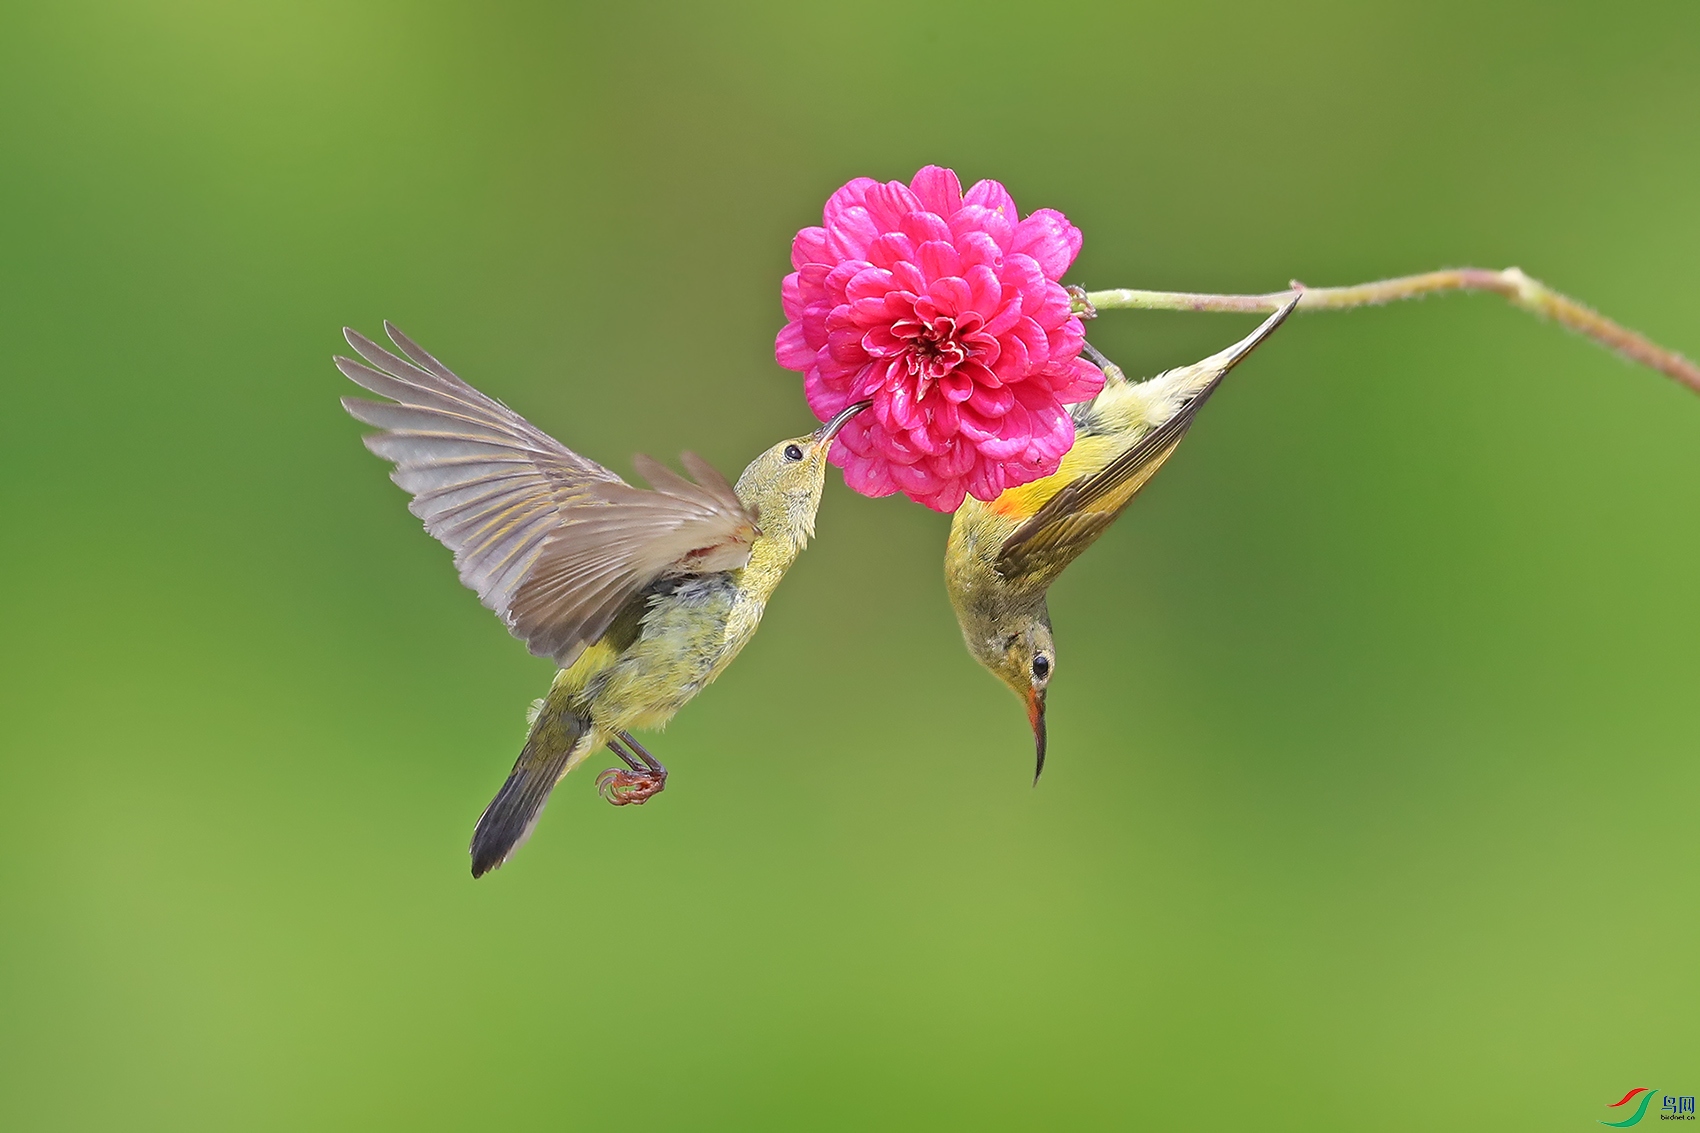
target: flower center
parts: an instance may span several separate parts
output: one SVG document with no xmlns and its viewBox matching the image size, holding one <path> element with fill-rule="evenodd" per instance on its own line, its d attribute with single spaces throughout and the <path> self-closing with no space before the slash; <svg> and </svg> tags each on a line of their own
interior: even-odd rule
<svg viewBox="0 0 1700 1133">
<path fill-rule="evenodd" d="M 905 360 L 908 373 L 917 380 L 916 400 L 923 398 L 931 384 L 949 374 L 968 357 L 968 352 L 957 338 L 957 327 L 954 318 L 940 315 L 928 320 L 917 318 L 900 320 L 893 325 L 893 335 L 906 341 Z"/>
</svg>

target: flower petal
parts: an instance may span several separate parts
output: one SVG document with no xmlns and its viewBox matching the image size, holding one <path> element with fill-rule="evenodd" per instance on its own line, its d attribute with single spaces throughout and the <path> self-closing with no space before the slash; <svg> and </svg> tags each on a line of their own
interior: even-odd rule
<svg viewBox="0 0 1700 1133">
<path fill-rule="evenodd" d="M 892 265 L 891 270 L 896 286 L 904 291 L 918 294 L 924 290 L 926 282 L 919 268 L 912 262 L 904 260 Z"/>
<path fill-rule="evenodd" d="M 966 268 L 963 275 L 969 289 L 969 299 L 962 310 L 979 313 L 989 322 L 999 309 L 1002 298 L 1002 288 L 993 270 L 982 263 Z"/>
<path fill-rule="evenodd" d="M 919 170 L 910 182 L 910 188 L 926 209 L 942 217 L 949 217 L 962 206 L 962 197 L 960 183 L 956 174 L 950 169 L 933 165 L 928 165 Z"/>
<path fill-rule="evenodd" d="M 968 444 L 959 443 L 951 446 L 945 453 L 929 458 L 926 464 L 935 476 L 947 479 L 963 477 L 973 468 L 978 458 L 977 450 Z"/>
<path fill-rule="evenodd" d="M 837 459 L 841 447 L 835 444 L 829 458 L 843 469 L 846 482 L 853 490 L 866 496 L 877 498 L 894 494 L 900 489 L 888 474 L 886 461 L 878 458 L 860 457 L 851 455 L 842 460 Z"/>
<path fill-rule="evenodd" d="M 965 193 L 963 199 L 964 205 L 977 205 L 1003 214 L 1012 227 L 1018 222 L 1019 216 L 1013 199 L 1001 183 L 989 179 L 978 182 Z"/>
<path fill-rule="evenodd" d="M 873 266 L 863 260 L 855 259 L 839 262 L 829 270 L 823 282 L 823 293 L 836 304 L 845 302 L 847 298 L 846 289 L 849 281 L 861 271 Z"/>
<path fill-rule="evenodd" d="M 991 423 L 1006 415 L 1016 403 L 1016 397 L 1008 386 L 990 387 L 975 385 L 966 403 L 967 407 L 975 412 L 981 420 L 988 422 L 988 427 L 996 429 Z"/>
<path fill-rule="evenodd" d="M 932 435 L 929 421 L 908 430 L 908 439 L 912 446 L 930 458 L 946 451 L 950 446 L 946 440 Z"/>
<path fill-rule="evenodd" d="M 877 441 L 881 452 L 892 465 L 913 465 L 922 459 L 922 455 L 907 444 L 907 439 L 903 434 L 884 428 L 870 431 L 870 435 Z"/>
<path fill-rule="evenodd" d="M 954 512 L 961 506 L 967 490 L 966 479 L 958 477 L 946 482 L 934 492 L 923 495 L 911 495 L 910 498 L 933 510 L 948 514 Z"/>
<path fill-rule="evenodd" d="M 871 186 L 865 194 L 864 203 L 879 231 L 890 232 L 898 229 L 903 215 L 926 207 L 909 188 L 898 180 Z"/>
<path fill-rule="evenodd" d="M 957 438 L 960 428 L 960 416 L 956 402 L 940 398 L 933 407 L 933 422 L 932 427 L 938 436 L 949 441 L 953 448 L 964 447 Z"/>
<path fill-rule="evenodd" d="M 840 362 L 832 356 L 830 346 L 824 346 L 817 351 L 810 374 L 831 389 L 841 391 L 853 388 L 851 384 L 871 364 L 869 360 L 863 359 L 851 362 Z"/>
<path fill-rule="evenodd" d="M 961 270 L 960 258 L 954 246 L 946 241 L 932 240 L 921 243 L 917 249 L 917 262 L 923 277 L 930 283 L 942 277 L 958 276 Z"/>
<path fill-rule="evenodd" d="M 828 338 L 828 349 L 833 359 L 843 364 L 853 364 L 867 361 L 867 355 L 861 345 L 862 331 L 852 325 L 830 330 Z"/>
<path fill-rule="evenodd" d="M 775 343 L 775 354 L 777 363 L 788 370 L 805 371 L 815 358 L 816 350 L 809 347 L 804 338 L 801 324 L 797 322 L 790 322 L 778 333 Z"/>
<path fill-rule="evenodd" d="M 900 230 L 918 245 L 930 240 L 950 241 L 951 233 L 948 225 L 940 216 L 931 212 L 917 211 L 904 216 Z"/>
<path fill-rule="evenodd" d="M 1089 400 L 1097 396 L 1103 389 L 1105 377 L 1099 367 L 1086 359 L 1077 357 L 1065 364 L 1073 371 L 1070 377 L 1053 385 L 1053 390 L 1058 400 L 1066 405 Z"/>
<path fill-rule="evenodd" d="M 939 379 L 939 390 L 948 404 L 964 401 L 970 398 L 977 387 L 973 379 L 963 372 L 961 367 Z M 814 352 L 810 352 L 808 357 L 812 358 Z M 788 367 L 796 370 L 802 367 Z"/>
<path fill-rule="evenodd" d="M 1047 329 L 1047 336 L 1050 346 L 1050 362 L 1066 361 L 1080 355 L 1084 342 L 1083 328 L 1078 318 L 1072 317 L 1064 320 L 1059 326 Z"/>
<path fill-rule="evenodd" d="M 966 485 L 968 493 L 983 501 L 989 502 L 996 499 L 1005 489 L 1006 483 L 1003 467 L 992 461 L 980 459 L 968 475 Z"/>
<path fill-rule="evenodd" d="M 1004 254 L 1002 249 L 986 231 L 978 230 L 954 233 L 953 242 L 961 258 L 964 272 L 973 266 L 984 265 L 995 273 L 1001 270 Z"/>
<path fill-rule="evenodd" d="M 1005 490 L 1027 484 L 1056 472 L 1059 465 L 1058 461 L 1028 460 L 1025 454 L 999 464 L 999 471 Z"/>
<path fill-rule="evenodd" d="M 826 202 L 823 209 L 823 224 L 829 229 L 842 215 L 848 208 L 863 206 L 868 189 L 876 186 L 879 182 L 867 177 L 858 177 L 852 179 L 833 193 Z"/>
<path fill-rule="evenodd" d="M 886 294 L 896 289 L 895 280 L 891 271 L 875 267 L 868 267 L 856 273 L 845 283 L 845 293 L 846 299 L 853 302 L 869 298 L 878 298 L 883 299 Z"/>
<path fill-rule="evenodd" d="M 992 363 L 991 368 L 1001 382 L 1008 383 L 1018 382 L 1026 378 L 1032 369 L 1030 356 L 1025 342 L 1018 336 L 1011 334 L 999 340 L 1000 350 L 999 357 Z"/>
<path fill-rule="evenodd" d="M 783 278 L 781 292 L 782 308 L 788 320 L 794 321 L 800 318 L 806 304 L 802 296 L 798 272 L 792 272 Z"/>
<path fill-rule="evenodd" d="M 1024 316 L 1017 322 L 1010 335 L 1001 340 L 1007 349 L 1011 338 L 1018 339 L 1026 349 L 1031 369 L 1042 365 L 1049 360 L 1050 352 L 1048 338 L 1042 328 L 1033 320 Z"/>
<path fill-rule="evenodd" d="M 1082 246 L 1082 235 L 1078 228 L 1070 224 L 1061 212 L 1049 208 L 1038 210 L 1019 223 L 1015 229 L 1012 251 L 1030 255 L 1037 261 L 1049 279 L 1057 280 L 1065 273 Z"/>
<path fill-rule="evenodd" d="M 829 265 L 822 263 L 805 263 L 796 271 L 800 293 L 807 303 L 826 297 L 825 282 L 831 270 Z"/>
<path fill-rule="evenodd" d="M 1001 388 L 1003 384 L 994 372 L 979 360 L 971 358 L 958 367 L 959 372 L 965 375 L 978 386 L 983 386 L 989 389 Z"/>
<path fill-rule="evenodd" d="M 855 205 L 842 210 L 836 217 L 829 219 L 826 226 L 828 251 L 834 259 L 863 258 L 868 244 L 881 233 L 866 207 Z"/>
<path fill-rule="evenodd" d="M 866 254 L 868 260 L 877 267 L 890 269 L 899 261 L 913 261 L 915 257 L 915 244 L 909 237 L 900 232 L 888 232 L 879 236 L 869 244 Z"/>
<path fill-rule="evenodd" d="M 927 296 L 941 315 L 953 317 L 966 311 L 972 296 L 971 290 L 967 282 L 958 276 L 947 275 L 935 279 L 928 285 Z"/>
<path fill-rule="evenodd" d="M 1042 307 L 1050 281 L 1046 279 L 1036 260 L 1025 254 L 1010 254 L 1005 260 L 1000 279 L 1006 291 L 1015 290 L 1021 293 L 1025 312 L 1029 314 Z"/>
<path fill-rule="evenodd" d="M 1029 416 L 1030 432 L 1029 453 L 1036 452 L 1046 460 L 1059 461 L 1073 443 L 1074 435 L 1072 418 L 1047 390 L 1042 398 L 1031 399 L 1025 398 L 1020 399 Z M 1036 383 L 1023 383 L 1023 386 L 1031 387 Z"/>
<path fill-rule="evenodd" d="M 1022 303 L 1020 290 L 1005 288 L 1005 300 L 998 310 L 982 328 L 981 333 L 1000 339 L 1011 330 L 1022 315 Z"/>
<path fill-rule="evenodd" d="M 867 456 L 877 451 L 877 447 L 872 442 L 867 433 L 869 418 L 867 413 L 857 415 L 838 432 L 838 444 L 835 444 L 829 459 L 839 451 L 840 444 L 852 454 L 859 456 Z"/>
<path fill-rule="evenodd" d="M 1009 412 L 999 419 L 997 435 L 980 442 L 976 446 L 983 456 L 996 460 L 1007 460 L 1024 453 L 1032 439 L 1031 416 L 1025 408 L 1018 403 L 1011 406 Z"/>
<path fill-rule="evenodd" d="M 1000 256 L 1012 250 L 1015 222 L 1010 216 L 982 205 L 967 205 L 949 219 L 953 235 L 959 242 L 971 234 L 978 233 L 983 235 L 995 245 Z"/>
<path fill-rule="evenodd" d="M 1071 316 L 1070 299 L 1065 289 L 1061 285 L 1048 281 L 1043 290 L 1040 302 L 1036 305 L 1024 302 L 1024 313 L 1032 317 L 1044 330 L 1051 331 L 1063 325 Z M 1033 297 L 1029 293 L 1028 300 Z"/>
<path fill-rule="evenodd" d="M 849 403 L 848 394 L 830 386 L 823 381 L 818 369 L 812 367 L 805 375 L 805 394 L 811 410 L 819 420 L 827 420 Z"/>
<path fill-rule="evenodd" d="M 894 462 L 887 468 L 890 476 L 900 489 L 914 498 L 919 495 L 928 494 L 933 485 L 931 475 L 926 465 L 912 464 L 903 464 Z"/>
<path fill-rule="evenodd" d="M 893 335 L 889 323 L 883 323 L 872 327 L 865 332 L 861 340 L 863 348 L 873 358 L 888 358 L 907 348 L 907 343 Z"/>
<path fill-rule="evenodd" d="M 913 429 L 923 421 L 914 400 L 914 388 L 909 382 L 900 382 L 890 391 L 886 403 L 889 412 L 881 421 L 891 427 L 899 428 L 907 431 Z"/>
<path fill-rule="evenodd" d="M 833 307 L 826 302 L 810 303 L 803 312 L 800 320 L 805 340 L 811 349 L 818 350 L 827 343 L 827 320 Z"/>
<path fill-rule="evenodd" d="M 997 428 L 997 419 L 986 417 L 974 410 L 971 403 L 964 403 L 958 406 L 960 436 L 975 446 L 995 437 Z"/>
<path fill-rule="evenodd" d="M 792 267 L 799 271 L 808 263 L 826 263 L 828 258 L 826 232 L 823 227 L 816 226 L 800 229 L 794 238 L 792 248 Z"/>
</svg>

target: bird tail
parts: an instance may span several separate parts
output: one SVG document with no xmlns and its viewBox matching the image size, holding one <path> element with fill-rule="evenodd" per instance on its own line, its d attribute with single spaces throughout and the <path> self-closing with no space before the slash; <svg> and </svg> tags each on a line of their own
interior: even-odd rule
<svg viewBox="0 0 1700 1133">
<path fill-rule="evenodd" d="M 554 785 L 569 770 L 575 750 L 580 748 L 590 729 L 590 721 L 569 711 L 564 704 L 543 703 L 534 716 L 527 740 L 509 776 L 477 822 L 469 848 L 472 859 L 471 871 L 475 878 L 505 863 L 529 838 Z"/>
</svg>

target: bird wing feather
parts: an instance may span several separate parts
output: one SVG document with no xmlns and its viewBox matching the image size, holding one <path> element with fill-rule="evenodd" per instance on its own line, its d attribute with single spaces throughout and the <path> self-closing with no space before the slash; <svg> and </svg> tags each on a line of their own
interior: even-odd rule
<svg viewBox="0 0 1700 1133">
<path fill-rule="evenodd" d="M 1005 579 L 1031 588 L 1047 588 L 1060 572 L 1103 533 L 1171 456 L 1204 405 L 1230 371 L 1287 319 L 1303 298 L 1298 292 L 1242 340 L 1198 363 L 1158 377 L 1156 383 L 1180 377 L 1190 387 L 1194 376 L 1204 372 L 1211 375 L 1174 413 L 1098 471 L 1069 482 L 1008 537 L 1000 547 L 994 566 Z"/>
<path fill-rule="evenodd" d="M 408 508 L 423 521 L 427 530 L 452 550 L 460 577 L 532 652 L 565 667 L 602 634 L 632 595 L 664 576 L 735 569 L 746 565 L 759 528 L 730 485 L 710 464 L 690 452 L 680 458 L 694 481 L 641 454 L 633 463 L 654 490 L 635 488 L 603 466 L 568 449 L 498 401 L 478 392 L 386 321 L 385 328 L 400 355 L 349 329 L 344 335 L 361 360 L 338 356 L 335 364 L 349 379 L 390 401 L 344 398 L 343 405 L 352 416 L 383 431 L 365 437 L 367 448 L 396 465 L 391 478 L 414 497 Z"/>
<path fill-rule="evenodd" d="M 1111 525 L 1175 451 L 1204 403 L 1220 383 L 1226 372 L 1219 375 L 1163 422 L 1098 471 L 1069 482 L 1008 537 L 1000 547 L 994 566 L 1006 580 L 1037 588 L 1046 587 Z"/>
</svg>

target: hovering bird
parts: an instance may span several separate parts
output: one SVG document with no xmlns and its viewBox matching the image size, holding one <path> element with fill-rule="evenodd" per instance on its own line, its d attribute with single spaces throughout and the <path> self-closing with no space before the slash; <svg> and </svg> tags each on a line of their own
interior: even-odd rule
<svg viewBox="0 0 1700 1133">
<path fill-rule="evenodd" d="M 1005 491 L 989 503 L 969 497 L 955 514 L 945 556 L 946 585 L 970 654 L 1016 693 L 1026 707 L 1036 742 L 1036 783 L 1046 758 L 1045 696 L 1056 665 L 1056 649 L 1046 602 L 1047 590 L 1064 569 L 1105 531 L 1173 453 L 1204 404 L 1225 376 L 1284 321 L 1299 301 L 1295 298 L 1241 341 L 1208 358 L 1140 383 L 1129 383 L 1118 368 L 1092 350 L 1108 379 L 1094 400 L 1071 407 L 1077 438 L 1055 475 Z"/>
<path fill-rule="evenodd" d="M 633 464 L 654 490 L 635 488 L 601 465 L 575 453 L 463 381 L 386 321 L 385 330 L 403 357 L 346 328 L 345 338 L 363 361 L 337 356 L 336 365 L 350 380 L 390 401 L 344 398 L 342 404 L 354 418 L 384 431 L 364 437 L 367 448 L 397 465 L 391 479 L 414 496 L 409 508 L 453 553 L 460 577 L 532 652 L 560 666 L 547 695 L 533 704 L 527 739 L 511 773 L 476 824 L 470 848 L 475 878 L 504 863 L 528 838 L 553 787 L 567 772 L 605 745 L 627 766 L 602 773 L 598 788 L 616 806 L 644 802 L 664 788 L 668 772 L 630 733 L 660 727 L 728 665 L 753 635 L 774 588 L 814 533 L 828 450 L 838 429 L 868 403 L 853 404 L 814 432 L 778 443 L 750 463 L 734 486 L 693 452 L 680 457 L 695 482 L 640 454 Z"/>
</svg>

